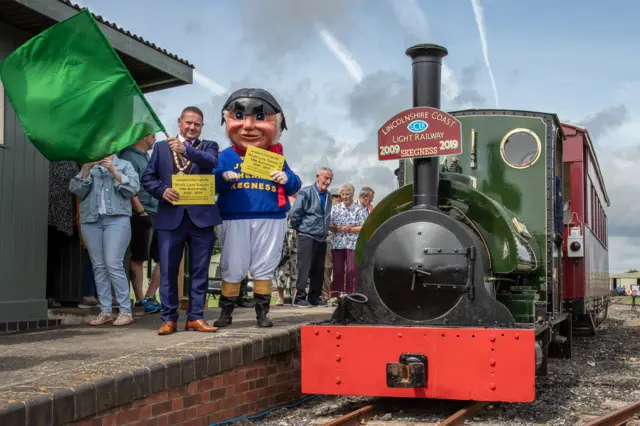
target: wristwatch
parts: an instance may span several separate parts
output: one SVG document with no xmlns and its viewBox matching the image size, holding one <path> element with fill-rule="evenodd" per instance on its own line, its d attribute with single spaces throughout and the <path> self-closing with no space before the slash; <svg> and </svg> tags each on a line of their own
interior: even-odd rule
<svg viewBox="0 0 640 426">
<path fill-rule="evenodd" d="M 144 208 L 143 210 L 139 212 L 135 212 L 136 217 L 137 216 L 141 215 L 145 213 L 145 212 Z"/>
</svg>

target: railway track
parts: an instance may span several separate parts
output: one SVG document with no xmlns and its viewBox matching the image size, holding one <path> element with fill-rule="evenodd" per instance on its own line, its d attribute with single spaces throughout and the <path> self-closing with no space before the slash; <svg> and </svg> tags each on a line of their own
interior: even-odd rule
<svg viewBox="0 0 640 426">
<path fill-rule="evenodd" d="M 380 403 L 368 405 L 359 408 L 336 419 L 331 420 L 322 424 L 322 426 L 359 426 L 367 424 L 377 415 L 387 412 L 388 408 L 384 401 Z M 437 424 L 443 426 L 454 426 L 463 425 L 465 421 L 470 420 L 478 413 L 484 409 L 490 403 L 484 402 L 471 402 L 466 406 L 456 411 L 449 417 Z M 398 422 L 393 423 L 398 425 Z M 416 425 L 416 422 L 411 423 Z"/>
<path fill-rule="evenodd" d="M 579 426 L 640 426 L 640 402 L 629 404 L 618 401 L 609 401 L 603 405 L 600 413 L 583 414 L 574 425 Z M 368 425 L 373 418 L 388 411 L 388 405 L 383 401 L 379 403 L 364 406 L 335 419 L 322 423 L 322 426 L 355 426 Z M 422 424 L 426 425 L 455 426 L 464 425 L 466 421 L 473 423 L 472 419 L 490 404 L 486 402 L 471 402 L 466 406 L 460 409 L 445 419 L 437 422 L 430 422 L 418 423 L 411 421 L 412 425 Z M 383 420 L 378 420 L 374 423 L 382 425 L 388 423 Z M 393 421 L 393 425 L 401 425 L 403 422 Z"/>
<path fill-rule="evenodd" d="M 324 424 L 324 426 L 356 426 L 360 425 L 365 424 L 372 418 L 383 411 L 381 407 L 376 405 L 367 405 L 344 415 L 334 420 L 332 420 Z"/>
<path fill-rule="evenodd" d="M 585 414 L 581 416 L 582 423 L 579 423 L 580 426 L 619 426 L 623 425 L 630 426 L 640 426 L 640 402 L 630 404 L 618 401 L 609 401 L 603 405 L 600 413 L 595 414 Z"/>
</svg>

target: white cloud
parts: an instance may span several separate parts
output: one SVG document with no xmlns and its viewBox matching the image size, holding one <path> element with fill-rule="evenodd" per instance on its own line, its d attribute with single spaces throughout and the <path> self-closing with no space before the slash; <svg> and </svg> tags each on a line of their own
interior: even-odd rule
<svg viewBox="0 0 640 426">
<path fill-rule="evenodd" d="M 227 89 L 218 83 L 207 77 L 198 72 L 199 71 L 193 70 L 193 77 L 195 82 L 204 87 L 208 90 L 215 95 L 222 95 L 228 93 Z"/>
<path fill-rule="evenodd" d="M 340 42 L 337 39 L 329 30 L 320 24 L 316 24 L 316 29 L 323 42 L 331 52 L 343 65 L 350 76 L 356 83 L 360 83 L 363 78 L 363 71 L 359 64 L 350 51 Z"/>
<path fill-rule="evenodd" d="M 623 273 L 630 269 L 640 269 L 640 247 L 635 238 L 623 237 L 619 236 L 609 237 L 609 273 L 612 274 Z"/>
<path fill-rule="evenodd" d="M 430 35 L 429 27 L 426 13 L 420 7 L 416 0 L 391 0 L 391 4 L 399 24 L 410 34 L 415 38 L 416 42 L 421 43 L 428 39 Z M 452 69 L 445 64 L 446 59 L 444 57 L 441 72 L 442 90 L 446 99 L 450 101 L 454 100 L 459 94 L 459 90 L 456 77 Z"/>
<path fill-rule="evenodd" d="M 597 151 L 598 155 L 605 154 L 605 151 L 614 150 L 636 146 L 640 140 L 640 119 L 636 119 L 624 123 L 618 128 L 611 131 L 610 133 L 603 137 L 593 137 L 596 144 L 598 144 Z M 600 145 L 600 142 L 606 142 L 606 145 Z M 637 162 L 637 157 L 632 160 Z"/>
<path fill-rule="evenodd" d="M 471 0 L 472 5 L 477 26 L 481 42 L 484 59 L 490 78 L 494 94 L 496 104 L 496 108 L 498 108 L 499 104 L 497 87 L 490 63 L 489 59 L 488 50 L 488 46 L 484 21 L 483 9 L 478 0 Z"/>
<path fill-rule="evenodd" d="M 416 0 L 391 0 L 391 5 L 398 20 L 405 30 L 413 36 L 417 40 L 422 40 L 429 35 L 429 27 L 427 17 L 418 4 Z"/>
<path fill-rule="evenodd" d="M 450 101 L 454 100 L 459 94 L 459 89 L 456 78 L 452 70 L 448 67 L 444 61 L 447 61 L 444 57 L 443 61 L 441 73 L 442 90 L 443 90 L 445 98 Z"/>
<path fill-rule="evenodd" d="M 613 95 L 616 100 L 625 104 L 635 104 L 640 97 L 640 81 L 623 81 L 618 88 L 613 91 Z"/>
<path fill-rule="evenodd" d="M 609 238 L 609 255 L 610 273 L 620 273 L 632 267 L 640 268 L 640 203 L 635 202 L 636 194 L 640 194 L 640 179 L 638 179 L 638 157 L 640 153 L 640 116 L 635 116 L 630 118 L 617 128 L 609 129 L 594 141 L 596 152 L 611 205 L 607 211 Z M 607 128 L 606 123 L 601 123 L 602 127 Z"/>
</svg>

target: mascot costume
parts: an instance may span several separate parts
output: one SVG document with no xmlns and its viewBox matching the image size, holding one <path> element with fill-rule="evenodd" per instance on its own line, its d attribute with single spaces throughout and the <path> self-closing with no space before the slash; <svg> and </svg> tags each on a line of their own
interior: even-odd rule
<svg viewBox="0 0 640 426">
<path fill-rule="evenodd" d="M 219 319 L 214 322 L 214 327 L 224 327 L 231 324 L 234 305 L 240 294 L 241 282 L 249 273 L 254 281 L 254 294 L 256 317 L 259 327 L 272 327 L 272 321 L 266 316 L 269 311 L 274 273 L 280 261 L 287 226 L 286 215 L 290 208 L 288 196 L 297 193 L 301 186 L 300 178 L 290 169 L 286 161 L 282 170 L 272 172 L 270 180 L 242 173 L 242 165 L 246 150 L 250 147 L 260 148 L 282 155 L 283 151 L 279 138 L 283 130 L 288 129 L 280 105 L 267 90 L 247 88 L 232 93 L 222 108 L 222 124 L 226 124 L 226 134 L 233 145 L 220 152 L 218 165 L 215 170 L 217 203 L 223 222 L 219 229 L 221 249 L 222 291 L 220 302 L 222 311 Z"/>
</svg>

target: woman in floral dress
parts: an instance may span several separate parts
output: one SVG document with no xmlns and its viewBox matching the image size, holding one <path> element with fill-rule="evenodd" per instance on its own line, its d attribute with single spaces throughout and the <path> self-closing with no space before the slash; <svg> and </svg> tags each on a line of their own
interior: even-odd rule
<svg viewBox="0 0 640 426">
<path fill-rule="evenodd" d="M 342 201 L 332 207 L 330 228 L 333 233 L 332 242 L 333 277 L 332 296 L 336 296 L 342 293 L 353 293 L 357 290 L 358 274 L 355 262 L 355 248 L 359 233 L 369 213 L 364 208 L 353 201 L 355 190 L 354 186 L 350 184 L 342 184 L 338 190 Z"/>
<path fill-rule="evenodd" d="M 297 266 L 297 237 L 294 229 L 288 228 L 285 235 L 285 240 L 282 260 L 275 272 L 274 282 L 278 292 L 278 300 L 275 304 L 281 307 L 284 303 L 284 293 L 287 288 L 291 291 L 292 282 L 295 285 L 298 273 Z"/>
</svg>

